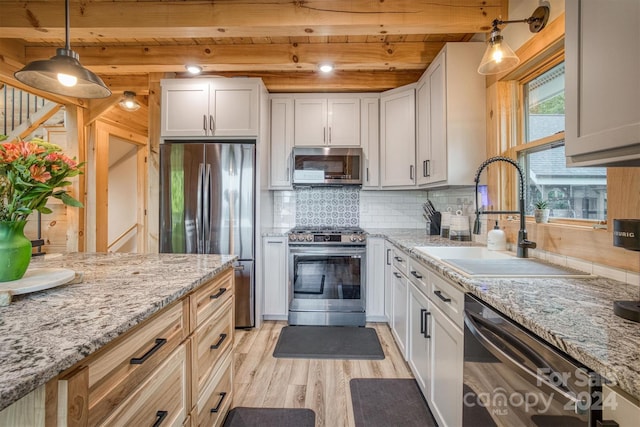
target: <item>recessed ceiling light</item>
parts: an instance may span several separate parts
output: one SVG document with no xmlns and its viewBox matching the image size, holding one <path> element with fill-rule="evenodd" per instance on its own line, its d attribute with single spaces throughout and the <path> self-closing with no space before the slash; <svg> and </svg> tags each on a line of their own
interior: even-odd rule
<svg viewBox="0 0 640 427">
<path fill-rule="evenodd" d="M 201 67 L 197 65 L 186 65 L 185 67 L 189 73 L 193 74 L 194 75 L 200 74 L 202 71 L 202 67 Z"/>
<path fill-rule="evenodd" d="M 321 72 L 328 73 L 332 71 L 333 71 L 334 67 L 332 64 L 321 64 L 319 68 Z"/>
</svg>

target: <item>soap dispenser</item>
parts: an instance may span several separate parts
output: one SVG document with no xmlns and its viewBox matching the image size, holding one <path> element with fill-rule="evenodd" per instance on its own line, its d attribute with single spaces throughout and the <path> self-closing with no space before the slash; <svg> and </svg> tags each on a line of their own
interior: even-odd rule
<svg viewBox="0 0 640 427">
<path fill-rule="evenodd" d="M 499 228 L 498 222 L 496 219 L 494 229 L 490 230 L 487 236 L 487 249 L 497 251 L 503 251 L 507 249 L 506 244 L 506 235 L 504 231 Z"/>
</svg>

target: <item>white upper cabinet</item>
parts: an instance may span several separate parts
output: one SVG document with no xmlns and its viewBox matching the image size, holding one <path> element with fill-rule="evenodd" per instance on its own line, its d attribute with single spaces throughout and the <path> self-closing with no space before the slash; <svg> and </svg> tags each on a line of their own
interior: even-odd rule
<svg viewBox="0 0 640 427">
<path fill-rule="evenodd" d="M 220 136 L 225 137 L 258 136 L 259 85 L 259 79 L 235 79 L 216 78 L 212 79 L 174 79 L 162 80 L 162 98 L 161 137 L 209 137 Z"/>
<path fill-rule="evenodd" d="M 339 97 L 333 98 L 319 98 L 295 97 L 295 129 L 294 142 L 295 146 L 321 146 L 325 145 L 340 146 L 360 146 L 360 99 Z"/>
<path fill-rule="evenodd" d="M 382 187 L 407 187 L 415 185 L 415 146 L 416 142 L 415 135 L 415 83 L 381 93 L 380 104 L 380 153 L 381 159 L 380 178 Z"/>
<path fill-rule="evenodd" d="M 293 99 L 279 98 L 271 99 L 271 125 L 270 148 L 270 188 L 279 189 L 287 189 L 292 187 L 291 177 L 292 153 L 294 126 L 293 122 L 294 118 L 294 103 Z"/>
<path fill-rule="evenodd" d="M 603 1 L 599 0 L 573 0 L 565 4 L 566 34 L 565 38 L 566 88 L 566 115 L 565 150 L 568 164 L 580 166 L 640 166 L 640 2 L 636 0 Z"/>
<path fill-rule="evenodd" d="M 363 189 L 369 188 L 374 189 L 379 188 L 379 97 L 371 98 L 363 98 L 361 101 L 361 144 L 363 151 L 364 159 L 363 163 L 364 172 L 362 184 Z"/>
<path fill-rule="evenodd" d="M 429 66 L 417 84 L 416 95 L 416 120 L 417 144 L 416 181 L 419 187 L 434 187 L 454 185 L 472 185 L 476 169 L 486 158 L 486 88 L 485 77 L 477 73 L 476 69 L 485 49 L 484 43 L 448 43 Z"/>
</svg>

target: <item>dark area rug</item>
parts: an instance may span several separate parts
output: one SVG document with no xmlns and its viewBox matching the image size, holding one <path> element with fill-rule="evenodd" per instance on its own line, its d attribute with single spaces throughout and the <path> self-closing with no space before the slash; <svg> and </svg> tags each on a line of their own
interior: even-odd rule
<svg viewBox="0 0 640 427">
<path fill-rule="evenodd" d="M 411 426 L 420 427 L 438 427 L 432 416 L 415 380 L 411 379 L 351 379 L 350 384 L 355 423 L 355 427 L 385 427 L 398 426 L 407 427 Z"/>
<path fill-rule="evenodd" d="M 384 353 L 376 332 L 374 328 L 351 327 L 316 326 L 287 326 L 282 329 L 274 351 L 273 356 L 279 358 L 302 358 L 325 359 L 356 359 L 379 360 L 384 359 Z"/>
<path fill-rule="evenodd" d="M 315 413 L 312 409 L 262 408 L 235 407 L 227 415 L 223 427 L 315 427 Z"/>
</svg>

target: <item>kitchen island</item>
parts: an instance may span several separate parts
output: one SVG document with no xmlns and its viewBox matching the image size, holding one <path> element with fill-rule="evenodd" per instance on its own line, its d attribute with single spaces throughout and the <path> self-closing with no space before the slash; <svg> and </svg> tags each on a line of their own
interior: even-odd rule
<svg viewBox="0 0 640 427">
<path fill-rule="evenodd" d="M 68 268 L 75 271 L 80 280 L 55 288 L 26 295 L 14 296 L 12 304 L 0 308 L 0 411 L 125 333 L 229 269 L 236 257 L 228 255 L 135 254 L 95 253 L 72 253 L 48 260 L 35 260 L 30 267 Z"/>
<path fill-rule="evenodd" d="M 463 290 L 478 297 L 552 345 L 603 376 L 609 381 L 635 398 L 640 400 L 640 324 L 620 318 L 613 313 L 613 300 L 637 300 L 638 286 L 598 276 L 587 278 L 470 278 L 460 274 L 443 263 L 415 249 L 419 246 L 479 246 L 471 242 L 457 242 L 426 234 L 421 230 L 387 229 L 366 229 L 370 236 L 384 237 L 396 246 L 448 279 L 460 286 Z"/>
</svg>

